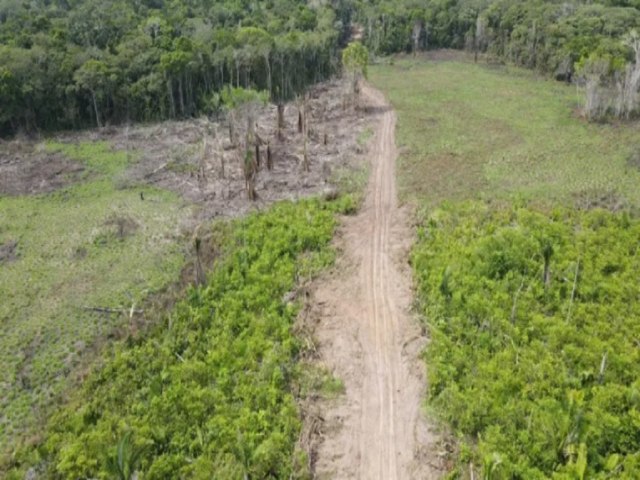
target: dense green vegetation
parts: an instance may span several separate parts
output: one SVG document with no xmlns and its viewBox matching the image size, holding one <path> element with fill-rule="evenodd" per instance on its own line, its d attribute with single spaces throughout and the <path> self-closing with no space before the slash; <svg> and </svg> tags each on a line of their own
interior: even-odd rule
<svg viewBox="0 0 640 480">
<path fill-rule="evenodd" d="M 65 128 L 132 120 L 149 120 L 189 116 L 198 113 L 213 113 L 218 105 L 217 93 L 226 85 L 249 87 L 269 91 L 275 100 L 289 98 L 309 84 L 325 78 L 335 71 L 338 61 L 337 47 L 348 23 L 347 13 L 339 4 L 313 7 L 301 0 L 279 0 L 259 2 L 245 0 L 205 1 L 135 1 L 109 0 L 16 2 L 12 0 L 1 0 L 0 8 L 0 134 L 39 128 Z"/>
<path fill-rule="evenodd" d="M 84 143 L 76 145 L 50 143 L 41 147 L 61 152 L 85 166 L 80 181 L 50 194 L 0 197 L 0 245 L 16 244 L 15 260 L 0 262 L 0 324 L 0 409 L 2 413 L 0 424 L 0 453 L 41 421 L 41 415 L 68 385 L 70 372 L 78 368 L 82 355 L 126 323 L 124 316 L 95 313 L 83 307 L 130 308 L 176 279 L 185 258 L 179 246 L 177 224 L 185 211 L 175 194 L 148 187 L 124 188 L 123 175 L 131 159 L 126 153 L 113 151 L 107 143 Z M 140 191 L 147 199 L 141 202 Z"/>
<path fill-rule="evenodd" d="M 475 440 L 486 478 L 558 479 L 613 478 L 635 479 L 640 476 L 640 355 L 637 336 L 640 329 L 640 310 L 637 274 L 640 269 L 640 221 L 598 210 L 578 214 L 560 208 L 544 214 L 523 207 L 491 208 L 477 202 L 437 209 L 424 223 L 413 257 L 418 289 L 433 340 L 427 354 L 430 375 L 429 400 L 456 431 Z M 464 443 L 460 460 L 466 463 L 476 458 Z"/>
<path fill-rule="evenodd" d="M 388 53 L 428 48 L 451 48 L 487 51 L 518 65 L 539 69 L 565 78 L 573 72 L 574 63 L 595 52 L 632 60 L 631 51 L 621 46 L 620 39 L 632 29 L 640 27 L 640 3 L 633 0 L 568 1 L 562 2 L 546 0 L 525 1 L 511 0 L 434 0 L 426 2 L 411 0 L 396 1 L 380 0 L 364 3 L 355 16 L 364 26 L 368 46 L 377 52 Z"/>
<path fill-rule="evenodd" d="M 323 79 L 339 70 L 339 49 L 346 42 L 352 21 L 363 25 L 365 44 L 377 54 L 446 47 L 484 51 L 515 64 L 535 68 L 569 81 L 574 74 L 576 63 L 595 56 L 608 61 L 605 74 L 623 73 L 625 63 L 634 61 L 632 49 L 620 40 L 634 28 L 640 28 L 640 5 L 634 0 L 567 1 L 471 0 L 391 1 L 335 0 L 331 1 L 273 0 L 260 2 L 245 0 L 142 0 L 130 2 L 120 0 L 44 1 L 22 2 L 11 0 L 0 1 L 0 135 L 25 130 L 71 128 L 134 120 L 146 121 L 217 112 L 220 98 L 217 94 L 226 84 L 268 91 L 275 102 L 299 93 L 310 83 Z"/>
<path fill-rule="evenodd" d="M 73 401 L 50 420 L 41 446 L 18 453 L 19 464 L 10 478 L 21 478 L 28 466 L 44 470 L 46 478 L 131 478 L 126 472 L 138 471 L 147 479 L 186 478 L 297 478 L 305 474 L 307 464 L 302 453 L 293 453 L 300 425 L 294 392 L 306 388 L 297 360 L 302 348 L 292 329 L 298 305 L 285 300 L 298 279 L 308 277 L 334 258 L 329 246 L 336 223 L 335 212 L 354 208 L 350 196 L 329 204 L 318 200 L 279 204 L 264 214 L 255 214 L 231 224 L 216 224 L 214 232 L 222 249 L 218 262 L 205 287 L 191 289 L 184 301 L 147 337 L 115 345 L 107 354 L 104 366 L 91 375 Z"/>
</svg>

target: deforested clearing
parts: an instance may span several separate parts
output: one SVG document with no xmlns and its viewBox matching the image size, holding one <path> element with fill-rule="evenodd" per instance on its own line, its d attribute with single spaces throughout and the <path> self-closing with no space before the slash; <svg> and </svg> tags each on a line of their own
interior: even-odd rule
<svg viewBox="0 0 640 480">
<path fill-rule="evenodd" d="M 0 0 L 0 477 L 11 479 L 356 479 L 567 480 L 640 478 L 640 284 L 640 5 L 637 1 L 393 0 L 113 0 L 33 1 Z"/>
<path fill-rule="evenodd" d="M 398 112 L 399 180 L 402 196 L 417 207 L 417 239 L 411 256 L 419 313 L 430 338 L 425 356 L 428 378 L 425 406 L 458 436 L 452 471 L 453 477 L 516 478 L 636 478 L 638 474 L 638 331 L 640 287 L 637 282 L 640 235 L 638 220 L 640 173 L 633 163 L 640 139 L 636 122 L 592 124 L 575 114 L 579 106 L 575 89 L 516 68 L 472 63 L 469 56 L 449 54 L 448 58 L 396 59 L 395 64 L 372 68 L 374 83 L 385 91 Z"/>
</svg>

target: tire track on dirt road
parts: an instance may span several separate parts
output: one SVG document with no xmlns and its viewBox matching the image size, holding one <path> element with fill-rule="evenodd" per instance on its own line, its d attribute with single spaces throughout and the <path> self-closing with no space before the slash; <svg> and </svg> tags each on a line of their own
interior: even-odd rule
<svg viewBox="0 0 640 480">
<path fill-rule="evenodd" d="M 409 314 L 411 302 L 411 273 L 405 261 L 413 238 L 404 213 L 397 205 L 395 178 L 395 114 L 381 93 L 367 85 L 362 92 L 368 107 L 377 113 L 377 126 L 369 154 L 372 170 L 365 202 L 359 214 L 344 221 L 339 236 L 339 247 L 342 253 L 332 277 L 319 282 L 313 294 L 317 320 L 316 332 L 321 360 L 335 375 L 343 380 L 346 390 L 344 398 L 320 406 L 324 426 L 312 451 L 312 461 L 316 478 L 356 478 L 366 480 L 434 479 L 442 476 L 444 461 L 438 453 L 440 438 L 421 413 L 420 406 L 426 384 L 424 370 L 419 355 L 425 344 L 419 327 Z"/>
</svg>

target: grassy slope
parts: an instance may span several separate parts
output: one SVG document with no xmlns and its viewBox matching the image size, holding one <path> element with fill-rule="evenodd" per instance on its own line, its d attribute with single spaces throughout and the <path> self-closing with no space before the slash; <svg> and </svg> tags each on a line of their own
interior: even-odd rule
<svg viewBox="0 0 640 480">
<path fill-rule="evenodd" d="M 574 113 L 580 99 L 575 88 L 556 82 L 538 79 L 527 71 L 512 69 L 491 69 L 486 66 L 455 62 L 420 62 L 401 60 L 394 66 L 378 66 L 371 69 L 372 81 L 386 93 L 398 111 L 398 143 L 401 148 L 400 179 L 403 195 L 434 206 L 441 200 L 452 200 L 480 196 L 490 199 L 505 198 L 515 193 L 525 198 L 541 201 L 570 199 L 574 195 L 616 194 L 629 204 L 640 205 L 640 171 L 626 165 L 632 149 L 640 144 L 640 131 L 634 126 L 591 125 L 576 117 Z"/>
<path fill-rule="evenodd" d="M 66 385 L 69 371 L 78 364 L 80 354 L 95 341 L 108 334 L 124 321 L 121 316 L 96 314 L 83 310 L 83 306 L 110 307 L 129 306 L 174 280 L 182 264 L 182 255 L 178 248 L 177 225 L 181 214 L 179 198 L 170 193 L 148 188 L 116 189 L 114 183 L 128 165 L 126 153 L 113 152 L 105 143 L 70 146 L 49 144 L 48 148 L 63 150 L 68 156 L 86 163 L 87 173 L 85 181 L 48 195 L 0 198 L 0 243 L 18 241 L 18 260 L 0 266 L 0 324 L 2 331 L 0 338 L 0 445 L 10 445 L 13 436 L 38 420 L 33 409 L 48 404 Z M 122 238 L 115 222 L 117 218 L 128 219 Z M 140 201 L 140 191 L 145 191 L 145 201 Z"/>
<path fill-rule="evenodd" d="M 371 68 L 373 82 L 387 93 L 398 112 L 398 140 L 401 151 L 399 177 L 403 197 L 425 208 L 412 261 L 418 293 L 433 339 L 427 355 L 430 371 L 429 403 L 459 433 L 461 445 L 457 474 L 465 479 L 474 464 L 487 479 L 518 478 L 637 478 L 640 467 L 638 424 L 640 405 L 638 390 L 637 351 L 632 332 L 639 330 L 636 303 L 640 290 L 633 277 L 637 275 L 640 222 L 623 214 L 574 212 L 576 206 L 599 204 L 606 207 L 623 206 L 636 211 L 640 205 L 640 173 L 628 160 L 640 144 L 640 133 L 635 125 L 589 125 L 574 115 L 579 99 L 574 88 L 537 78 L 530 72 L 454 62 L 419 62 L 400 60 L 397 65 Z M 543 275 L 545 254 L 550 255 L 548 279 Z M 468 203 L 462 199 L 485 200 Z"/>
</svg>

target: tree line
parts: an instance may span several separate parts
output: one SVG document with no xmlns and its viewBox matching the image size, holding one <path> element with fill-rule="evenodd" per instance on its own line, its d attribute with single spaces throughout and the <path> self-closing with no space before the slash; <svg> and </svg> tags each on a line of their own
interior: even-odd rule
<svg viewBox="0 0 640 480">
<path fill-rule="evenodd" d="M 302 0 L 271 0 L 258 2 L 247 0 L 35 0 L 31 2 L 0 0 L 0 135 L 48 129 L 76 128 L 129 121 L 150 121 L 215 113 L 221 105 L 220 92 L 227 86 L 267 91 L 274 102 L 292 98 L 310 84 L 325 79 L 340 69 L 340 49 L 346 44 L 352 23 L 362 25 L 365 45 L 376 55 L 439 48 L 467 49 L 555 76 L 558 80 L 579 81 L 587 92 L 586 114 L 592 118 L 612 113 L 625 117 L 638 110 L 638 70 L 633 40 L 622 41 L 640 30 L 640 0 L 553 1 L 483 0 L 340 0 L 309 2 Z"/>
<path fill-rule="evenodd" d="M 327 78 L 339 68 L 339 46 L 346 36 L 350 10 L 339 2 L 312 7 L 302 0 L 274 0 L 262 2 L 243 0 L 139 0 L 135 1 L 111 0 L 42 0 L 26 3 L 9 0 L 0 0 L 0 134 L 47 129 L 76 128 L 128 121 L 150 121 L 214 113 L 221 105 L 220 91 L 227 86 L 267 90 L 274 102 L 291 98 L 310 84 Z"/>
<path fill-rule="evenodd" d="M 564 81 L 578 83 L 585 88 L 585 113 L 591 119 L 605 116 L 628 117 L 639 110 L 640 65 L 637 60 L 638 32 L 640 28 L 640 0 L 559 1 L 541 0 L 528 1 L 506 0 L 433 0 L 426 2 L 411 0 L 399 1 L 382 0 L 370 2 L 361 2 L 353 15 L 363 27 L 367 46 L 376 53 L 385 54 L 401 51 L 410 52 L 435 48 L 468 49 L 476 54 L 485 53 L 494 59 L 536 70 Z"/>
</svg>

